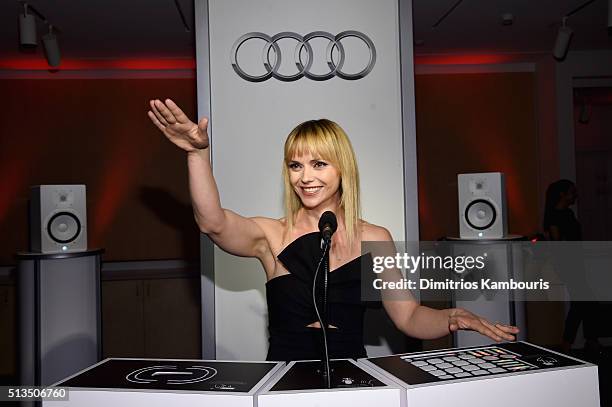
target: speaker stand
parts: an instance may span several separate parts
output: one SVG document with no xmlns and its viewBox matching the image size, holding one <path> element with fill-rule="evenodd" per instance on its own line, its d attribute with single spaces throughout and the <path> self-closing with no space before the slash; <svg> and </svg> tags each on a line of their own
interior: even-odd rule
<svg viewBox="0 0 612 407">
<path fill-rule="evenodd" d="M 100 271 L 102 249 L 97 249 L 79 252 L 59 253 L 17 253 L 18 267 L 20 369 L 21 385 L 46 386 L 77 372 L 99 361 L 101 357 Z"/>
<path fill-rule="evenodd" d="M 479 239 L 463 239 L 455 237 L 446 237 L 445 240 L 451 243 L 454 254 L 461 253 L 468 253 L 481 256 L 484 252 L 488 253 L 485 270 L 488 277 L 506 279 L 515 278 L 515 268 L 521 264 L 521 250 L 515 250 L 512 242 L 527 241 L 526 236 L 516 235 L 509 235 L 503 238 Z M 519 327 L 520 332 L 517 336 L 517 340 L 526 340 L 526 320 L 524 302 L 519 298 L 515 298 L 513 290 L 505 291 L 499 290 L 494 297 L 490 298 L 482 292 L 477 298 L 460 299 L 452 291 L 452 307 L 464 308 L 493 322 L 497 321 Z M 458 331 L 453 334 L 454 347 L 478 346 L 490 343 L 490 339 L 475 332 L 465 331 Z"/>
</svg>

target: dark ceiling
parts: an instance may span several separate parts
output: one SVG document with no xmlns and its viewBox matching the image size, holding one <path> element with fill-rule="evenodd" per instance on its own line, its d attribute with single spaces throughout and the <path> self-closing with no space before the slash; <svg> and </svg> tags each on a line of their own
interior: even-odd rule
<svg viewBox="0 0 612 407">
<path fill-rule="evenodd" d="M 29 0 L 30 3 L 63 31 L 60 41 L 63 58 L 194 58 L 193 0 L 177 0 L 188 19 L 191 31 L 186 31 L 174 0 L 54 0 Z M 562 16 L 585 2 L 576 0 L 463 0 L 436 28 L 432 27 L 458 0 L 413 0 L 415 40 L 421 45 L 415 46 L 415 54 L 523 53 L 550 52 Z M 612 37 L 607 34 L 607 0 L 596 0 L 567 21 L 574 30 L 571 50 L 600 49 L 612 49 Z M 18 15 L 22 8 L 17 0 L 1 0 L 0 5 L 0 60 L 43 54 L 40 45 L 35 51 L 25 52 L 19 49 L 18 30 Z M 514 23 L 508 26 L 501 25 L 501 16 L 505 13 L 513 13 Z M 47 31 L 42 23 L 38 25 L 39 35 Z"/>
</svg>

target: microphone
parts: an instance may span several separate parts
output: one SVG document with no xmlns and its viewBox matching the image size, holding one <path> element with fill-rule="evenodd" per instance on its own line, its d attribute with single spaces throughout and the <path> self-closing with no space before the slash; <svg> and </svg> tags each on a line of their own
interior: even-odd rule
<svg viewBox="0 0 612 407">
<path fill-rule="evenodd" d="M 333 234 L 337 229 L 337 221 L 336 217 L 334 213 L 330 211 L 325 211 L 321 216 L 318 225 L 319 230 L 321 233 L 324 241 L 329 242 Z"/>
</svg>

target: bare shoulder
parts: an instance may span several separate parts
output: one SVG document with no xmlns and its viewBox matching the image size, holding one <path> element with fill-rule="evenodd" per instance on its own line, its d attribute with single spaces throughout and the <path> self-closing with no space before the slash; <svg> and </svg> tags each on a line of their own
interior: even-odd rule
<svg viewBox="0 0 612 407">
<path fill-rule="evenodd" d="M 393 239 L 389 231 L 384 227 L 366 222 L 367 221 L 361 221 L 362 241 L 392 241 Z"/>
</svg>

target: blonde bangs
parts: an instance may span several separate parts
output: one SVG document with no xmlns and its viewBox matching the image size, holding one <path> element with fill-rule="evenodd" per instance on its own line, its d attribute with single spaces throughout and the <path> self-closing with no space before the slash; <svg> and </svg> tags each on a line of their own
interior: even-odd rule
<svg viewBox="0 0 612 407">
<path fill-rule="evenodd" d="M 334 165 L 338 165 L 338 159 L 335 147 L 330 141 L 332 138 L 327 130 L 321 127 L 316 128 L 313 126 L 304 126 L 304 128 L 296 128 L 289 136 L 286 143 L 284 157 L 285 163 L 289 163 L 295 156 L 302 156 L 309 153 L 316 157 L 330 162 Z"/>
</svg>

